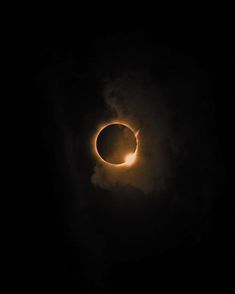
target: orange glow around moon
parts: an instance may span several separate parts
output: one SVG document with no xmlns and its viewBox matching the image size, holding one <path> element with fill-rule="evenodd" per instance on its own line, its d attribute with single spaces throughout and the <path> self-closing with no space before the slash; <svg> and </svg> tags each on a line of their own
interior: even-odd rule
<svg viewBox="0 0 235 294">
<path fill-rule="evenodd" d="M 130 127 L 130 125 L 121 121 L 112 121 L 101 126 L 97 131 L 94 137 L 93 142 L 93 146 L 95 155 L 98 160 L 102 163 L 108 166 L 113 167 L 128 167 L 133 166 L 137 159 L 138 147 L 138 139 L 139 129 L 138 131 L 134 131 L 132 127 Z M 136 142 L 136 148 L 134 153 L 130 153 L 126 154 L 125 159 L 126 160 L 122 163 L 118 164 L 111 163 L 103 159 L 100 155 L 97 148 L 97 140 L 101 131 L 105 129 L 107 127 L 115 124 L 119 124 L 126 127 L 132 131 L 134 136 L 135 136 Z"/>
</svg>

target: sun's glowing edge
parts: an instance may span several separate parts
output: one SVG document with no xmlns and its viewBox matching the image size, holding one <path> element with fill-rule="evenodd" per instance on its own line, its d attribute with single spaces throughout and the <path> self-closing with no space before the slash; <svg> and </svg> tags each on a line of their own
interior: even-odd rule
<svg viewBox="0 0 235 294">
<path fill-rule="evenodd" d="M 111 121 L 111 122 L 104 124 L 98 128 L 94 137 L 92 141 L 93 148 L 95 156 L 97 157 L 100 162 L 107 165 L 107 166 L 119 168 L 117 167 L 129 167 L 133 165 L 136 162 L 138 150 L 138 140 L 139 130 L 135 131 L 134 130 L 128 123 L 121 121 Z M 134 153 L 128 154 L 126 156 L 125 162 L 124 162 L 120 164 L 113 164 L 106 161 L 101 157 L 97 149 L 97 143 L 96 145 L 97 139 L 102 130 L 108 126 L 114 124 L 120 124 L 125 126 L 131 130 L 135 136 L 136 140 L 136 149 Z M 130 157 L 131 155 L 131 160 L 127 157 Z"/>
<path fill-rule="evenodd" d="M 134 164 L 135 160 L 136 160 L 136 156 L 135 153 L 131 153 L 127 154 L 125 158 L 125 162 L 124 163 L 129 166 L 133 164 Z"/>
</svg>

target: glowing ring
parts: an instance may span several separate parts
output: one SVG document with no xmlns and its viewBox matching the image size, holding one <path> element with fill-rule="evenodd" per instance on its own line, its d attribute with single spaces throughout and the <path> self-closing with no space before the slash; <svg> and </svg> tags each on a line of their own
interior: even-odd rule
<svg viewBox="0 0 235 294">
<path fill-rule="evenodd" d="M 128 167 L 134 164 L 136 161 L 138 149 L 138 138 L 139 130 L 135 132 L 132 127 L 130 127 L 128 123 L 117 121 L 113 121 L 111 122 L 101 126 L 96 133 L 95 137 L 94 138 L 93 144 L 96 157 L 100 160 L 100 162 L 105 164 L 109 166 L 116 167 Z M 133 133 L 136 139 L 136 148 L 134 153 L 128 155 L 127 154 L 128 158 L 124 163 L 117 164 L 113 164 L 106 161 L 101 157 L 97 149 L 97 139 L 102 130 L 107 127 L 115 124 L 119 124 L 124 126 L 130 129 Z"/>
</svg>

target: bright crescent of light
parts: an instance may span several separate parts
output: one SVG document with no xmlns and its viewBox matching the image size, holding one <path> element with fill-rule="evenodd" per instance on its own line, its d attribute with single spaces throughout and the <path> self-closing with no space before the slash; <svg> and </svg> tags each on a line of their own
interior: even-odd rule
<svg viewBox="0 0 235 294">
<path fill-rule="evenodd" d="M 110 166 L 115 167 L 128 167 L 134 164 L 136 161 L 138 149 L 138 140 L 139 130 L 135 131 L 134 131 L 132 127 L 128 126 L 130 125 L 126 123 L 121 121 L 112 121 L 108 123 L 105 123 L 107 124 L 101 126 L 97 131 L 93 141 L 93 145 L 96 157 L 103 163 Z M 96 145 L 97 139 L 102 130 L 108 126 L 114 124 L 120 124 L 128 128 L 132 131 L 135 136 L 136 140 L 136 148 L 134 153 L 127 154 L 126 157 L 125 162 L 120 164 L 113 164 L 106 161 L 101 157 L 97 149 L 97 143 Z"/>
</svg>

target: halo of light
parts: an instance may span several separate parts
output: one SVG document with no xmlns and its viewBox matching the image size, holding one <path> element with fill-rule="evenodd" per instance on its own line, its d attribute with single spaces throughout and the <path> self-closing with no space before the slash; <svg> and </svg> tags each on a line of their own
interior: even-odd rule
<svg viewBox="0 0 235 294">
<path fill-rule="evenodd" d="M 136 162 L 138 150 L 138 138 L 139 130 L 135 131 L 134 130 L 128 123 L 120 121 L 112 121 L 110 122 L 105 124 L 98 128 L 93 140 L 93 144 L 94 152 L 99 161 L 104 164 L 111 167 L 129 167 L 133 165 Z M 134 153 L 130 153 L 126 155 L 124 163 L 116 164 L 111 163 L 103 159 L 100 155 L 97 149 L 97 139 L 102 130 L 111 125 L 115 125 L 113 124 L 119 124 L 124 126 L 130 129 L 133 133 L 136 139 L 136 148 Z"/>
</svg>

